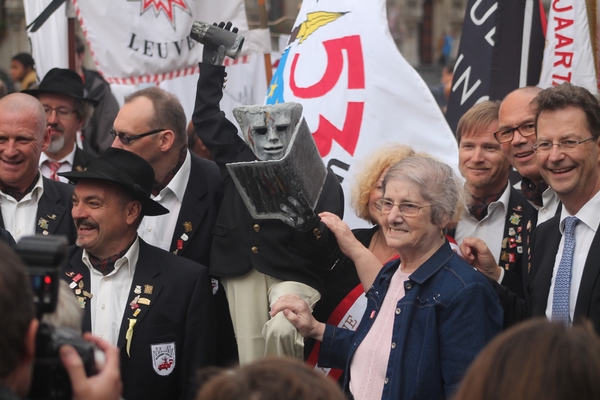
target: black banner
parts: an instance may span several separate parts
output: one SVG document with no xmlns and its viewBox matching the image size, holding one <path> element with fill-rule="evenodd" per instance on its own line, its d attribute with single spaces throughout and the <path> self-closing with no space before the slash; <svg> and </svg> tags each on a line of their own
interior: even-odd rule
<svg viewBox="0 0 600 400">
<path fill-rule="evenodd" d="M 524 86 L 535 85 L 539 82 L 544 44 L 540 0 L 470 0 L 467 6 L 448 105 L 446 117 L 451 128 L 455 133 L 458 122 L 464 113 L 478 102 L 486 100 L 500 100 L 511 91 Z"/>
</svg>

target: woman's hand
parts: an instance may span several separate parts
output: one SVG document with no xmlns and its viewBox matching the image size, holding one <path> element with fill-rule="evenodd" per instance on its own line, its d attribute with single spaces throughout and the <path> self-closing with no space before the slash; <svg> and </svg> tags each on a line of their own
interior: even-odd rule
<svg viewBox="0 0 600 400">
<path fill-rule="evenodd" d="M 365 247 L 356 238 L 346 223 L 341 220 L 338 216 L 329 212 L 321 212 L 319 216 L 321 220 L 334 234 L 337 240 L 338 245 L 343 253 L 353 261 L 365 293 L 369 290 L 382 267 L 381 263 L 374 254 Z"/>
<path fill-rule="evenodd" d="M 274 303 L 269 314 L 273 317 L 280 312 L 283 312 L 284 316 L 292 323 L 303 337 L 307 337 L 322 341 L 325 328 L 325 324 L 319 322 L 313 317 L 311 308 L 305 301 L 298 296 L 293 294 L 282 296 Z"/>
</svg>

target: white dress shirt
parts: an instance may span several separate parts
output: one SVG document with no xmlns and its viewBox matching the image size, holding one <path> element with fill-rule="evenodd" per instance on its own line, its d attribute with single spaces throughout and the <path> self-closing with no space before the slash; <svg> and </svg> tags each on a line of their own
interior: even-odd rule
<svg viewBox="0 0 600 400">
<path fill-rule="evenodd" d="M 488 204 L 488 214 L 480 221 L 471 215 L 468 208 L 459 221 L 455 231 L 455 239 L 457 243 L 461 244 L 465 237 L 469 236 L 481 239 L 485 242 L 496 260 L 499 262 L 501 250 L 502 241 L 504 237 L 504 231 L 507 215 L 511 188 L 508 184 L 498 201 Z"/>
<path fill-rule="evenodd" d="M 109 274 L 105 276 L 97 270 L 92 267 L 87 251 L 83 249 L 82 260 L 89 269 L 90 273 L 90 292 L 93 296 L 90 303 L 92 333 L 106 340 L 116 346 L 125 308 L 129 298 L 134 275 L 139 254 L 139 238 L 136 239 L 126 254 L 115 263 L 115 269 Z"/>
<path fill-rule="evenodd" d="M 68 172 L 72 171 L 74 163 L 74 158 L 75 154 L 76 146 L 74 146 L 71 152 L 61 160 L 55 160 L 51 159 L 43 152 L 41 153 L 40 160 L 40 167 L 42 175 L 50 179 L 51 179 L 51 170 L 49 166 L 43 162 L 47 160 L 63 163 L 58 169 L 57 173 Z M 64 183 L 69 183 L 68 179 L 62 176 L 58 176 L 59 180 Z"/>
<path fill-rule="evenodd" d="M 542 196 L 543 206 L 540 208 L 534 206 L 538 211 L 538 215 L 537 226 L 555 216 L 560 201 L 554 190 L 549 187 L 543 192 Z"/>
<path fill-rule="evenodd" d="M 10 232 L 17 243 L 23 236 L 35 235 L 37 220 L 37 213 L 38 203 L 43 194 L 43 182 L 41 173 L 32 191 L 27 194 L 18 202 L 11 196 L 9 196 L 0 191 L 0 207 L 5 228 Z"/>
<path fill-rule="evenodd" d="M 171 211 L 167 214 L 158 216 L 145 216 L 142 221 L 138 229 L 138 233 L 141 238 L 148 243 L 164 250 L 169 251 L 184 195 L 189 179 L 191 168 L 191 157 L 188 149 L 184 162 L 179 170 L 166 187 L 162 189 L 158 196 L 152 196 L 152 199 Z"/>
<path fill-rule="evenodd" d="M 600 191 L 595 196 L 586 203 L 575 215 L 579 220 L 575 228 L 575 244 L 571 276 L 570 295 L 570 316 L 572 322 L 579 289 L 584 269 L 585 263 L 588 257 L 592 242 L 596 234 L 600 221 Z M 562 235 L 559 245 L 555 260 L 546 311 L 546 315 L 550 320 L 552 313 L 553 296 L 556 276 L 561 259 L 564 247 L 564 227 L 566 217 L 571 216 L 562 205 L 559 228 Z"/>
</svg>

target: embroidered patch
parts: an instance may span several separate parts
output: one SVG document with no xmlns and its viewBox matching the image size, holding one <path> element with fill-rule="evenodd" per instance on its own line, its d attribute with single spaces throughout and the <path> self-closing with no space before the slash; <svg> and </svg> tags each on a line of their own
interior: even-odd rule
<svg viewBox="0 0 600 400">
<path fill-rule="evenodd" d="M 175 367 L 176 358 L 175 355 L 175 341 L 170 343 L 166 343 L 151 345 L 151 353 L 152 357 L 153 367 L 156 373 L 161 376 L 166 376 L 172 373 Z"/>
</svg>

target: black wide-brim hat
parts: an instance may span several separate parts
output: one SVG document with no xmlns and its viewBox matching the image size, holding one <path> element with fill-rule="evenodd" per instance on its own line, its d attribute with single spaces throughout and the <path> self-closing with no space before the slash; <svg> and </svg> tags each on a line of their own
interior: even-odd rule
<svg viewBox="0 0 600 400">
<path fill-rule="evenodd" d="M 48 71 L 36 89 L 24 90 L 21 92 L 35 96 L 45 93 L 65 95 L 78 100 L 83 100 L 90 103 L 95 107 L 100 103 L 93 99 L 84 97 L 84 84 L 80 76 L 74 71 L 67 69 L 54 68 Z"/>
<path fill-rule="evenodd" d="M 154 180 L 154 170 L 148 162 L 139 156 L 129 151 L 116 148 L 107 148 L 99 157 L 91 162 L 85 171 L 75 171 L 60 173 L 58 175 L 65 177 L 76 184 L 81 178 L 98 179 L 114 182 L 118 184 L 130 193 L 138 200 L 142 203 L 142 211 L 145 216 L 154 216 L 167 214 L 169 210 L 150 198 Z"/>
</svg>

